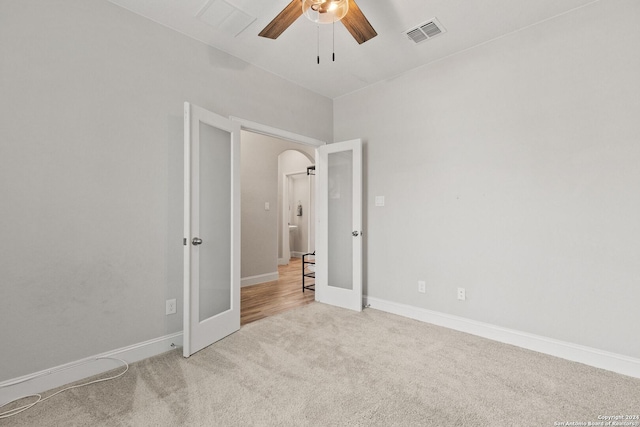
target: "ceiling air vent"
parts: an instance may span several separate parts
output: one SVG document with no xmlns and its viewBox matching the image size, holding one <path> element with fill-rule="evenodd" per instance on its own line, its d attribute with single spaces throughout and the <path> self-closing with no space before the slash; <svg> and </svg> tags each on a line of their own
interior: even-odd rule
<svg viewBox="0 0 640 427">
<path fill-rule="evenodd" d="M 410 29 L 405 32 L 409 39 L 413 41 L 417 44 L 430 39 L 442 33 L 446 32 L 443 26 L 434 18 L 416 27 Z"/>
</svg>

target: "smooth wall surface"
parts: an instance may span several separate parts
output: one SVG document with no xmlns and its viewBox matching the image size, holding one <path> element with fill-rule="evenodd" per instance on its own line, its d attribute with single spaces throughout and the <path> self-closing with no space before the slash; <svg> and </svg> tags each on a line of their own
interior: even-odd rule
<svg viewBox="0 0 640 427">
<path fill-rule="evenodd" d="M 332 139 L 332 101 L 102 0 L 0 0 L 0 229 L 0 302 L 0 340 L 4 346 L 0 360 L 1 381 L 182 330 L 183 102 L 188 101 L 225 116 L 231 115 L 322 140 Z M 165 299 L 178 299 L 178 315 L 165 316 Z"/>
<path fill-rule="evenodd" d="M 423 308 L 634 357 L 640 357 L 637 314 L 640 297 L 640 190 L 640 25 L 640 3 L 634 0 L 602 1 L 423 67 L 396 78 L 334 100 L 334 141 L 363 137 L 365 144 L 367 218 L 366 237 L 366 295 Z M 466 288 L 466 301 L 456 300 L 456 288 Z M 417 280 L 426 280 L 426 294 L 417 293 Z M 374 207 L 374 197 L 386 197 L 386 207 Z"/>
<path fill-rule="evenodd" d="M 259 134 L 243 131 L 241 149 L 242 211 L 242 225 L 241 236 L 242 254 L 241 277 L 245 278 L 278 272 L 278 261 L 279 195 L 278 189 L 281 184 L 279 173 L 279 155 L 290 150 L 298 150 L 306 153 L 313 158 L 315 154 L 315 148 Z M 265 210 L 265 203 L 269 203 L 269 210 Z M 297 154 L 306 159 L 303 155 L 296 151 Z"/>
</svg>

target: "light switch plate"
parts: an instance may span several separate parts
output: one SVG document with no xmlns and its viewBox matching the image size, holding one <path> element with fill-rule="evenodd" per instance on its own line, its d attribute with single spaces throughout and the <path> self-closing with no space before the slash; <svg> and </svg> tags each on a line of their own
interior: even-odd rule
<svg viewBox="0 0 640 427">
<path fill-rule="evenodd" d="M 170 300 L 166 300 L 166 315 L 175 314 L 177 309 L 176 304 L 176 299 L 168 299 Z"/>
</svg>

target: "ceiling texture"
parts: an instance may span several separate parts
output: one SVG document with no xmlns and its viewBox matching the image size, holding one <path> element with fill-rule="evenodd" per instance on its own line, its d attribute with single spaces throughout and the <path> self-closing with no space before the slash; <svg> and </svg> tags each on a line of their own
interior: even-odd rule
<svg viewBox="0 0 640 427">
<path fill-rule="evenodd" d="M 358 0 L 355 1 L 379 35 L 360 46 L 341 23 L 318 25 L 301 16 L 276 40 L 259 37 L 258 33 L 283 9 L 289 4 L 291 0 L 108 0 L 113 3 L 209 45 L 320 94 L 333 99 L 375 83 L 398 76 L 407 71 L 511 33 L 599 0 Z M 435 18 L 445 28 L 443 33 L 416 45 L 405 32 Z M 335 63 L 331 58 L 335 50 Z"/>
</svg>

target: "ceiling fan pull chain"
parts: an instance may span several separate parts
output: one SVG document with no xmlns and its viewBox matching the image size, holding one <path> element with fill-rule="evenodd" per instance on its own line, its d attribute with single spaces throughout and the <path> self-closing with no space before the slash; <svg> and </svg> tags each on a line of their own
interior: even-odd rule
<svg viewBox="0 0 640 427">
<path fill-rule="evenodd" d="M 335 62 L 335 19 L 332 24 L 332 54 L 333 62 Z"/>
<path fill-rule="evenodd" d="M 318 23 L 317 28 L 317 63 L 319 66 L 320 62 L 320 57 L 319 53 L 320 49 L 319 47 L 320 43 L 320 27 Z"/>
</svg>

